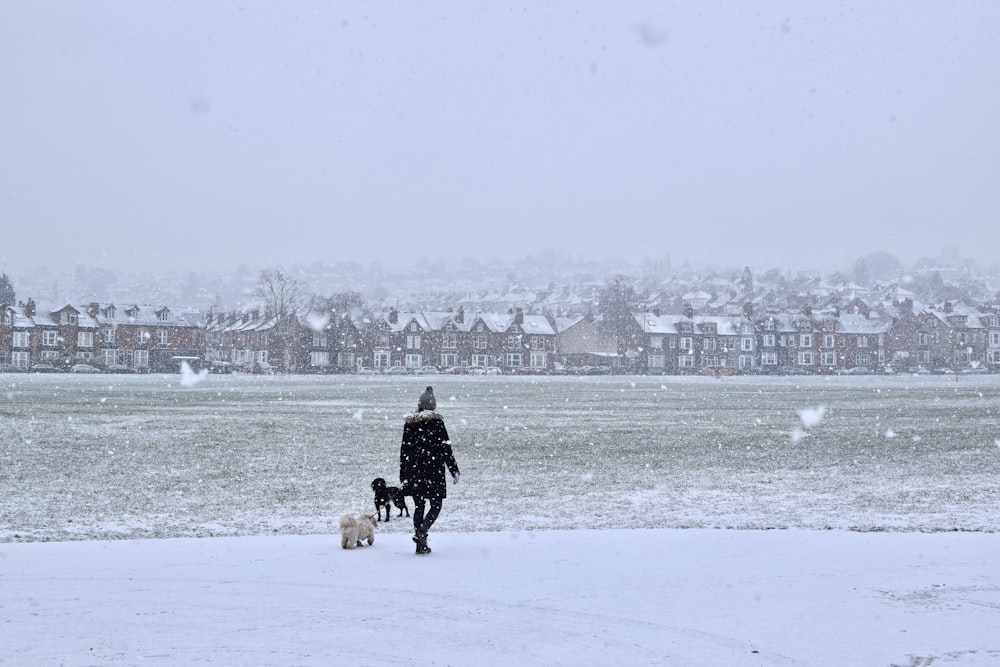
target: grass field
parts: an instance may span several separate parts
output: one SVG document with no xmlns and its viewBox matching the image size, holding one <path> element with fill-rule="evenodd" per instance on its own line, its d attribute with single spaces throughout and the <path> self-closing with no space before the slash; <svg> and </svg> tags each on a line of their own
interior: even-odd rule
<svg viewBox="0 0 1000 667">
<path fill-rule="evenodd" d="M 371 507 L 370 480 L 378 475 L 396 483 L 402 419 L 427 383 L 434 385 L 464 475 L 461 484 L 451 487 L 438 531 L 646 527 L 833 528 L 864 530 L 998 530 L 1000 519 L 1000 377 L 817 377 L 773 378 L 531 377 L 211 376 L 191 388 L 180 385 L 178 376 L 4 375 L 0 377 L 0 541 L 334 532 L 339 515 Z M 407 531 L 409 522 L 392 520 L 381 531 Z M 817 416 L 808 429 L 798 411 Z"/>
</svg>

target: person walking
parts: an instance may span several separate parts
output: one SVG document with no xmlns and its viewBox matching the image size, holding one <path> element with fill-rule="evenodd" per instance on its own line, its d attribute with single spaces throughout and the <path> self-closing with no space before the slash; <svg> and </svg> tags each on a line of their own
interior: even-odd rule
<svg viewBox="0 0 1000 667">
<path fill-rule="evenodd" d="M 440 514 L 447 491 L 445 468 L 451 473 L 454 482 L 459 482 L 460 472 L 454 456 L 443 417 L 438 413 L 432 387 L 428 386 L 418 401 L 417 411 L 406 415 L 404 424 L 400 454 L 400 476 L 402 493 L 412 496 L 414 503 L 413 521 L 415 530 L 413 540 L 416 544 L 416 554 L 421 555 L 432 553 L 427 543 L 428 532 Z"/>
</svg>

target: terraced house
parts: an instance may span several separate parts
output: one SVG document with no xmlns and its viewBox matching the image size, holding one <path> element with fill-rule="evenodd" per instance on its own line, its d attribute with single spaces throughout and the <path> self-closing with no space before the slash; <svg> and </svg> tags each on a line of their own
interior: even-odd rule
<svg viewBox="0 0 1000 667">
<path fill-rule="evenodd" d="M 948 369 L 958 372 L 1000 371 L 1000 314 L 992 308 L 947 303 L 938 308 L 918 307 L 909 300 L 873 309 L 860 302 L 819 310 L 804 308 L 799 312 L 768 312 L 755 316 L 748 304 L 743 316 L 699 315 L 689 306 L 682 315 L 636 312 L 624 331 L 613 333 L 592 317 L 553 318 L 512 308 L 507 312 L 469 312 L 462 307 L 449 311 L 403 312 L 393 309 L 370 318 L 324 313 L 280 317 L 259 308 L 237 313 L 208 313 L 162 306 L 91 303 L 84 307 L 38 304 L 32 300 L 0 308 L 0 363 L 25 371 L 38 363 L 75 360 L 139 371 L 175 372 L 182 360 L 242 371 L 262 369 L 311 373 L 412 372 L 424 368 L 498 367 L 505 372 L 549 373 L 569 367 L 597 367 L 613 371 L 655 374 L 691 374 L 712 371 L 771 373 L 843 373 Z"/>
</svg>

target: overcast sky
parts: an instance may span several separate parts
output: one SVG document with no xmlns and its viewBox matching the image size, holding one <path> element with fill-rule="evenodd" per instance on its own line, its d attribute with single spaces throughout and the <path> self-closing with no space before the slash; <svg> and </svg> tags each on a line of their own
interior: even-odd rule
<svg viewBox="0 0 1000 667">
<path fill-rule="evenodd" d="M 977 261 L 997 262 L 1000 218 L 1000 2 L 566 2 L 562 3 L 384 2 L 63 2 L 0 0 L 0 271 L 26 271 L 43 264 L 82 263 L 111 269 L 257 267 L 346 259 L 390 263 L 440 257 L 518 257 L 551 247 L 587 257 L 668 255 L 678 262 L 807 268 L 849 264 L 861 254 L 887 249 L 906 263 L 950 245 Z"/>
</svg>

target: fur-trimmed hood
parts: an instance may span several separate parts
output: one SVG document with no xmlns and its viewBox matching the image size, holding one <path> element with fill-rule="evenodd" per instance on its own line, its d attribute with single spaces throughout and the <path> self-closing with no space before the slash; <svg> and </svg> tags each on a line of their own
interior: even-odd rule
<svg viewBox="0 0 1000 667">
<path fill-rule="evenodd" d="M 430 410 L 425 410 L 423 411 L 410 413 L 405 416 L 405 423 L 410 424 L 423 422 L 437 419 L 443 421 L 443 416 L 438 412 Z"/>
</svg>

